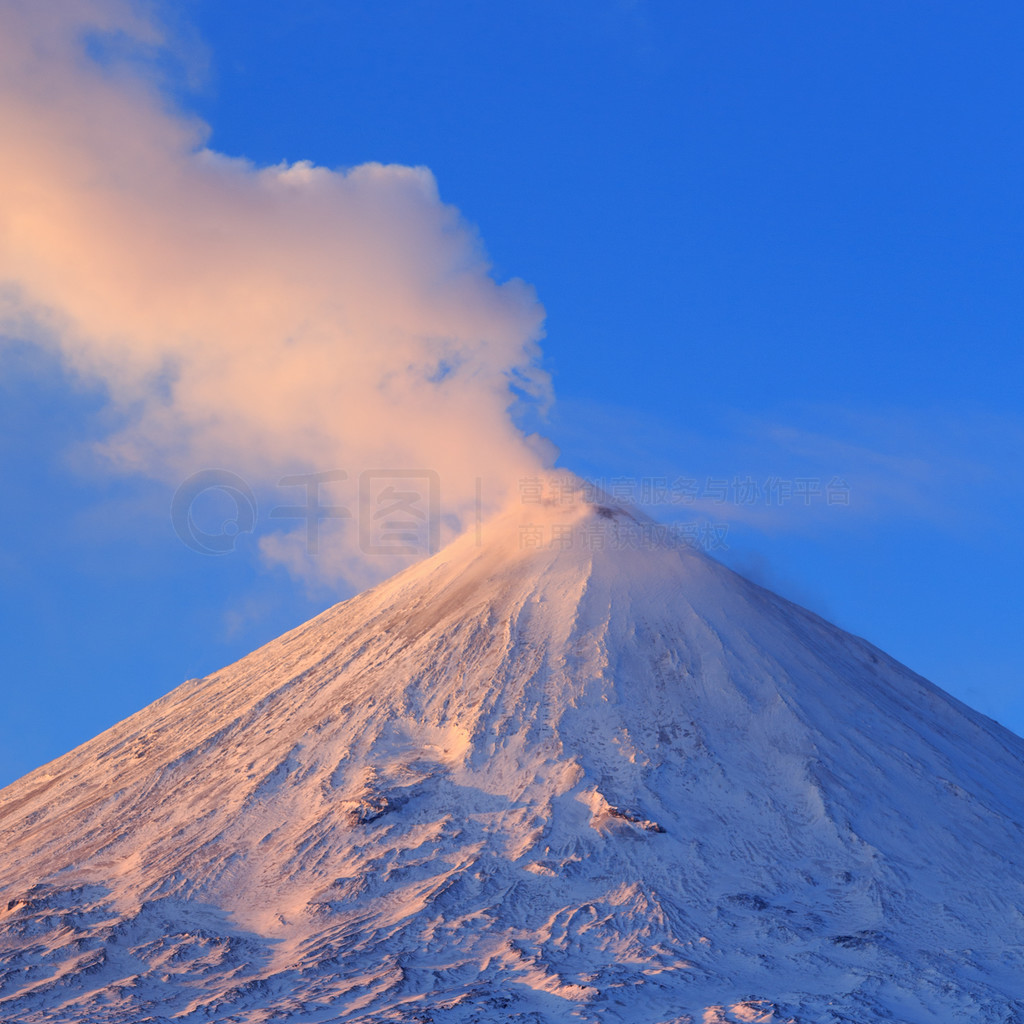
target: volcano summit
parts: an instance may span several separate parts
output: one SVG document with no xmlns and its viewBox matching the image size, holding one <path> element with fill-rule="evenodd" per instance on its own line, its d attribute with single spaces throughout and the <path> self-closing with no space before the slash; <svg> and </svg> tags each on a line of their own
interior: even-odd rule
<svg viewBox="0 0 1024 1024">
<path fill-rule="evenodd" d="M 84 745 L 0 791 L 0 1020 L 44 1022 L 505 1022 L 887 1022 L 1024 1022 L 1024 742 L 862 641 L 669 539 L 630 509 L 577 501 L 520 506 L 389 581 L 326 612 L 218 673 L 186 684 Z"/>
</svg>

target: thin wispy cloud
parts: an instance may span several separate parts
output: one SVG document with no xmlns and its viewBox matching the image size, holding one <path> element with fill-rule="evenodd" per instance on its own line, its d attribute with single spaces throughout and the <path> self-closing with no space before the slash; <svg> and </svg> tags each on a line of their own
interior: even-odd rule
<svg viewBox="0 0 1024 1024">
<path fill-rule="evenodd" d="M 562 399 L 555 410 L 561 435 L 571 432 L 575 449 L 618 469 L 602 476 L 601 485 L 649 507 L 662 520 L 696 519 L 730 526 L 730 539 L 743 529 L 773 536 L 815 530 L 844 533 L 877 529 L 879 523 L 917 522 L 951 535 L 990 528 L 1004 503 L 1014 495 L 1024 496 L 1019 475 L 1010 471 L 1024 442 L 1024 425 L 1019 418 L 970 408 L 869 410 L 817 405 L 793 405 L 772 419 L 708 404 L 697 409 L 687 429 L 637 410 Z"/>
</svg>

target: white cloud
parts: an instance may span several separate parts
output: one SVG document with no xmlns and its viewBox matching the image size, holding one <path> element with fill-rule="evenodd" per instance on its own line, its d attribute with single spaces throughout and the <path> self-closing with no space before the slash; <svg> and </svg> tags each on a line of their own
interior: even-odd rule
<svg viewBox="0 0 1024 1024">
<path fill-rule="evenodd" d="M 228 466 L 258 489 L 272 486 L 284 472 L 346 470 L 340 494 L 355 504 L 358 475 L 369 468 L 428 469 L 438 474 L 446 527 L 475 509 L 478 492 L 492 505 L 517 478 L 539 467 L 537 449 L 516 428 L 508 411 L 520 392 L 543 404 L 550 385 L 537 366 L 543 312 L 530 287 L 518 281 L 495 283 L 478 237 L 455 209 L 441 202 L 429 169 L 370 163 L 340 171 L 301 162 L 263 168 L 204 148 L 205 126 L 171 106 L 138 59 L 100 62 L 89 56 L 89 35 L 114 34 L 120 54 L 161 47 L 161 29 L 128 2 L 7 2 L 0 6 L 0 324 L 7 334 L 56 346 L 76 373 L 102 382 L 123 423 L 107 440 L 104 451 L 121 467 L 174 481 L 201 467 Z M 362 558 L 353 524 L 333 524 L 334 567 L 359 576 Z M 265 550 L 293 568 L 305 564 L 288 538 L 266 541 Z"/>
</svg>

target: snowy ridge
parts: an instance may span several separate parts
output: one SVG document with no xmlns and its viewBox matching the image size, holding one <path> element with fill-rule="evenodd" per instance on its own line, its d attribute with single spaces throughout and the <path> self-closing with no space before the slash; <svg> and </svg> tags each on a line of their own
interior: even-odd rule
<svg viewBox="0 0 1024 1024">
<path fill-rule="evenodd" d="M 1024 741 L 954 700 L 874 648 L 688 549 L 673 547 L 633 511 L 578 501 L 519 507 L 399 576 L 330 610 L 218 673 L 191 682 L 0 794 L 0 1019 L 22 1022 L 390 1021 L 897 1022 L 1024 1021 Z M 559 542 L 526 549 L 523 528 L 539 524 Z"/>
</svg>

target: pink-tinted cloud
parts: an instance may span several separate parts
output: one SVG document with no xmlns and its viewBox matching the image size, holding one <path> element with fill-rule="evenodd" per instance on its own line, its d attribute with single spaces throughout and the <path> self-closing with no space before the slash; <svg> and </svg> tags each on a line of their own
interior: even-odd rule
<svg viewBox="0 0 1024 1024">
<path fill-rule="evenodd" d="M 429 169 L 369 163 L 343 171 L 300 162 L 263 168 L 204 148 L 205 126 L 174 108 L 138 60 L 97 62 L 85 44 L 91 34 L 116 35 L 122 51 L 162 47 L 161 29 L 131 4 L 114 0 L 6 0 L 0 8 L 0 323 L 5 333 L 56 346 L 78 374 L 102 382 L 125 424 L 106 441 L 106 453 L 121 467 L 173 480 L 204 466 L 229 466 L 258 486 L 272 484 L 285 472 L 345 469 L 351 489 L 363 469 L 424 468 L 437 472 L 447 524 L 473 507 L 479 489 L 490 503 L 541 460 L 509 417 L 516 389 L 544 402 L 549 381 L 536 367 L 543 312 L 529 287 L 518 281 L 496 284 L 478 238 L 453 207 L 442 203 Z M 334 539 L 335 563 L 356 572 L 361 557 L 350 523 Z M 266 550 L 298 569 L 286 538 L 277 538 Z"/>
</svg>

